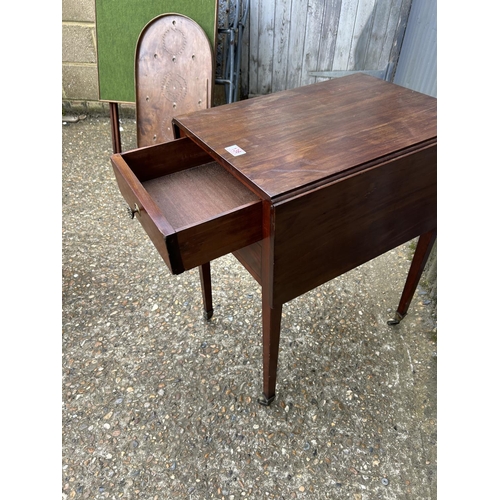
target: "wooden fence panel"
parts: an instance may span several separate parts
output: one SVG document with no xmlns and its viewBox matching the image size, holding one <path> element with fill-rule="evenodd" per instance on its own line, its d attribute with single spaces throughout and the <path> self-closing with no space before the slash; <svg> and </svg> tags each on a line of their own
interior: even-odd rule
<svg viewBox="0 0 500 500">
<path fill-rule="evenodd" d="M 250 0 L 250 18 L 246 30 L 244 43 L 248 48 L 242 61 L 242 79 L 243 95 L 260 95 L 298 87 L 335 76 L 334 72 L 349 71 L 379 70 L 383 78 L 387 68 L 390 72 L 399 52 L 412 0 L 276 0 L 272 2 L 265 0 Z M 393 75 L 388 71 L 388 77 Z"/>
<path fill-rule="evenodd" d="M 325 71 L 333 68 L 333 64 L 340 21 L 340 15 L 342 0 L 325 0 L 325 6 L 320 33 L 320 43 L 318 49 L 318 60 L 317 67 L 319 71 Z"/>
<path fill-rule="evenodd" d="M 301 85 L 307 85 L 315 82 L 315 77 L 309 75 L 309 72 L 317 70 L 319 49 L 321 41 L 321 28 L 323 23 L 324 15 L 325 1 L 309 0 L 305 28 L 305 33 L 303 49 L 301 73 Z"/>
<path fill-rule="evenodd" d="M 291 8 L 292 0 L 283 0 L 276 3 L 275 14 L 274 43 L 273 54 L 274 52 L 273 67 L 273 76 L 272 81 L 276 82 L 272 91 L 285 90 L 284 83 L 286 82 L 288 66 L 289 38 L 291 19 Z"/>
</svg>

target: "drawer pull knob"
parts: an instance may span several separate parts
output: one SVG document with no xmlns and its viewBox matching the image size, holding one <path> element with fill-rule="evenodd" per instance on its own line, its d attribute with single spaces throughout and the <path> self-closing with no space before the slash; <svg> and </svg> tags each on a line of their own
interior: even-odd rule
<svg viewBox="0 0 500 500">
<path fill-rule="evenodd" d="M 138 203 L 136 203 L 133 210 L 131 207 L 127 207 L 127 211 L 130 218 L 130 219 L 134 219 L 136 212 L 140 217 L 140 210 L 137 204 Z"/>
</svg>

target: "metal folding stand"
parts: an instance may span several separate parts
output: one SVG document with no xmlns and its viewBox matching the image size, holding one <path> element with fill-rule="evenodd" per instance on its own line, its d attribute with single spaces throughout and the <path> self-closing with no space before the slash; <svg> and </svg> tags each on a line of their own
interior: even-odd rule
<svg viewBox="0 0 500 500">
<path fill-rule="evenodd" d="M 218 28 L 218 33 L 226 38 L 223 46 L 222 77 L 214 79 L 216 84 L 225 84 L 226 103 L 236 102 L 239 97 L 239 84 L 241 64 L 242 36 L 248 16 L 249 4 L 249 0 L 235 0 L 233 3 L 233 15 L 228 11 L 228 28 Z"/>
</svg>

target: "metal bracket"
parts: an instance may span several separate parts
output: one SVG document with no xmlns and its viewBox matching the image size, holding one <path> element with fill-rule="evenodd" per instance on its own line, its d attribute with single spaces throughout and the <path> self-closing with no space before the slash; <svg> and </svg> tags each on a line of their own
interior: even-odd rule
<svg viewBox="0 0 500 500">
<path fill-rule="evenodd" d="M 136 212 L 139 217 L 140 215 L 140 209 L 137 204 L 134 205 L 134 209 L 127 207 L 127 211 L 130 218 L 133 219 L 134 219 Z"/>
</svg>

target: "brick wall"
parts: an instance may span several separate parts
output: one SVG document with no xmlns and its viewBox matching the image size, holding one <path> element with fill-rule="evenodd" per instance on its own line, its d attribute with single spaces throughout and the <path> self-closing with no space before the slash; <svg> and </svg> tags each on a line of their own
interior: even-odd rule
<svg viewBox="0 0 500 500">
<path fill-rule="evenodd" d="M 64 114 L 109 114 L 109 105 L 99 101 L 96 39 L 95 16 L 95 0 L 62 0 L 62 105 Z M 128 104 L 120 104 L 121 116 L 134 116 L 135 106 Z"/>
</svg>

